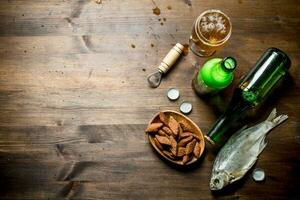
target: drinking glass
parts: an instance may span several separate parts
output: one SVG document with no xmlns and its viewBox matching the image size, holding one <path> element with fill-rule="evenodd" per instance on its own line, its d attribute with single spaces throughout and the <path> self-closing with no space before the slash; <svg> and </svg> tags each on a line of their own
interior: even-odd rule
<svg viewBox="0 0 300 200">
<path fill-rule="evenodd" d="M 218 50 L 224 46 L 230 37 L 232 29 L 232 25 L 228 16 L 221 11 L 216 9 L 212 9 L 203 12 L 195 21 L 192 28 L 192 32 L 189 41 L 189 45 L 192 52 L 199 56 L 207 57 L 212 55 Z"/>
</svg>

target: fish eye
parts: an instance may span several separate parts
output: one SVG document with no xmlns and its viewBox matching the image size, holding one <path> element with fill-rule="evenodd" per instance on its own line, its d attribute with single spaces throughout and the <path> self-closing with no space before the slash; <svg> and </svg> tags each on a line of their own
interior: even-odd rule
<svg viewBox="0 0 300 200">
<path fill-rule="evenodd" d="M 217 184 L 215 185 L 219 184 L 219 179 L 214 179 L 213 183 L 214 181 L 214 184 Z"/>
</svg>

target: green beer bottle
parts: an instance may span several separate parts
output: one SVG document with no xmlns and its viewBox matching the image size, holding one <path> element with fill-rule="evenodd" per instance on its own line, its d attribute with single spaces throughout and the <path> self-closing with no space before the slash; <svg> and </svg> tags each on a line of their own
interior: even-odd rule
<svg viewBox="0 0 300 200">
<path fill-rule="evenodd" d="M 205 136 L 208 141 L 213 144 L 218 143 L 220 144 L 226 141 L 223 141 L 231 135 L 227 132 L 232 125 L 244 114 L 244 112 L 250 108 L 255 107 L 262 104 L 267 98 L 270 93 L 276 84 L 287 72 L 290 67 L 291 62 L 288 56 L 282 51 L 278 49 L 274 48 L 269 48 L 262 56 L 255 65 L 249 72 L 240 82 L 234 91 L 231 101 L 223 114 L 219 118 L 215 123 L 209 133 Z"/>
<path fill-rule="evenodd" d="M 214 58 L 209 60 L 205 62 L 203 66 L 195 77 L 193 81 L 193 88 L 198 95 L 202 96 L 207 95 L 214 94 L 225 88 L 230 85 L 234 77 L 233 72 L 236 67 L 236 60 L 231 57 L 227 57 L 223 59 L 219 58 Z"/>
</svg>

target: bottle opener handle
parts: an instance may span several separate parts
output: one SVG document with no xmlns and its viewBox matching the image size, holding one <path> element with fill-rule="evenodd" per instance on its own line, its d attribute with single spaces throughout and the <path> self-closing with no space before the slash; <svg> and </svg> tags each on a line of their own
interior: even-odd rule
<svg viewBox="0 0 300 200">
<path fill-rule="evenodd" d="M 158 68 L 161 72 L 165 74 L 175 63 L 182 53 L 184 48 L 183 44 L 177 43 L 168 53 L 165 57 L 160 64 Z"/>
</svg>

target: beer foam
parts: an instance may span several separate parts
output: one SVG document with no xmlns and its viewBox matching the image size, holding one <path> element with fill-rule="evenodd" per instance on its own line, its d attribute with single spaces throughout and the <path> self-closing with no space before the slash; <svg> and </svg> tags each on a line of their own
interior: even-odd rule
<svg viewBox="0 0 300 200">
<path fill-rule="evenodd" d="M 200 22 L 201 30 L 205 37 L 209 36 L 211 33 L 218 34 L 224 35 L 227 34 L 226 21 L 224 17 L 218 13 L 208 13 L 207 15 L 202 17 Z"/>
</svg>

